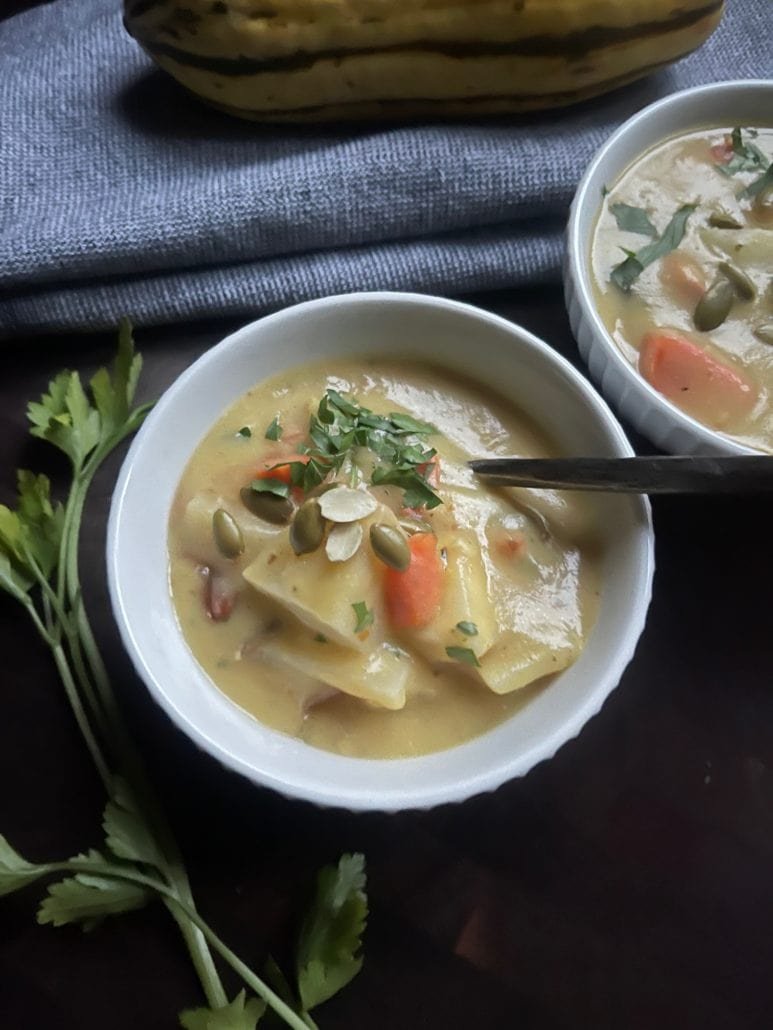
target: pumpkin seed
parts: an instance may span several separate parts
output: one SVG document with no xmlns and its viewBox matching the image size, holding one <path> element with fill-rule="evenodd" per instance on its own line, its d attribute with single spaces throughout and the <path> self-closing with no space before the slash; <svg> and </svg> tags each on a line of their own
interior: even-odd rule
<svg viewBox="0 0 773 1030">
<path fill-rule="evenodd" d="M 324 537 L 325 529 L 325 522 L 320 510 L 320 501 L 316 498 L 312 498 L 305 501 L 297 511 L 290 528 L 289 536 L 291 545 L 296 555 L 311 553 L 319 547 Z"/>
<path fill-rule="evenodd" d="M 338 524 L 333 526 L 326 541 L 325 548 L 328 559 L 333 562 L 342 562 L 351 558 L 359 548 L 363 538 L 363 530 L 360 522 L 352 522 Z"/>
<path fill-rule="evenodd" d="M 753 331 L 756 337 L 764 343 L 773 345 L 773 323 L 767 323 L 756 326 Z"/>
<path fill-rule="evenodd" d="M 292 501 L 288 498 L 266 492 L 259 492 L 252 490 L 248 485 L 240 490 L 240 498 L 245 507 L 253 514 L 273 524 L 282 525 L 289 523 L 293 510 Z"/>
<path fill-rule="evenodd" d="M 751 300 L 755 299 L 757 292 L 755 285 L 748 275 L 741 269 L 729 262 L 725 261 L 720 261 L 719 268 L 724 275 L 732 284 L 737 294 L 744 300 Z"/>
<path fill-rule="evenodd" d="M 336 523 L 348 523 L 364 518 L 373 513 L 379 507 L 376 499 L 371 493 L 342 485 L 333 490 L 328 491 L 319 498 L 319 502 L 322 514 L 325 518 Z"/>
<path fill-rule="evenodd" d="M 370 543 L 375 554 L 386 565 L 399 571 L 405 571 L 410 563 L 411 553 L 404 534 L 397 527 L 381 523 L 371 525 L 370 532 Z"/>
<path fill-rule="evenodd" d="M 696 306 L 693 317 L 696 328 L 701 331 L 711 331 L 723 323 L 731 310 L 735 294 L 734 285 L 726 278 L 722 277 L 715 280 L 713 284 L 708 288 Z"/>
<path fill-rule="evenodd" d="M 242 533 L 236 521 L 225 509 L 219 508 L 214 512 L 212 521 L 213 535 L 218 549 L 223 556 L 229 559 L 234 559 L 244 552 L 244 541 Z"/>
<path fill-rule="evenodd" d="M 725 229 L 738 229 L 743 228 L 743 223 L 738 220 L 732 215 L 725 211 L 713 211 L 709 216 L 708 220 L 709 224 L 713 227 Z"/>
</svg>

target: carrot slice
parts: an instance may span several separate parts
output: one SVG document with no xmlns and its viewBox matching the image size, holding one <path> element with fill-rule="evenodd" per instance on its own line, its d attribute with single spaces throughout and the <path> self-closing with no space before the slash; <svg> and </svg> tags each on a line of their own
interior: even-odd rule
<svg viewBox="0 0 773 1030">
<path fill-rule="evenodd" d="M 407 569 L 403 572 L 390 568 L 386 570 L 384 578 L 384 594 L 387 613 L 392 626 L 399 629 L 420 628 L 431 622 L 438 610 L 442 594 L 444 566 L 437 548 L 436 538 L 430 533 L 418 533 L 409 538 L 408 543 L 411 553 L 411 558 Z"/>
<path fill-rule="evenodd" d="M 290 462 L 299 462 L 306 464 L 310 460 L 308 455 L 291 455 L 287 464 L 279 464 L 271 463 L 262 469 L 256 471 L 253 478 L 260 479 L 275 479 L 287 484 L 291 483 L 291 473 Z"/>
<path fill-rule="evenodd" d="M 712 427 L 723 428 L 740 420 L 750 413 L 757 399 L 757 389 L 737 371 L 715 359 L 694 342 L 678 334 L 655 331 L 645 334 L 640 347 L 638 366 L 643 377 L 659 392 L 683 410 Z"/>
</svg>

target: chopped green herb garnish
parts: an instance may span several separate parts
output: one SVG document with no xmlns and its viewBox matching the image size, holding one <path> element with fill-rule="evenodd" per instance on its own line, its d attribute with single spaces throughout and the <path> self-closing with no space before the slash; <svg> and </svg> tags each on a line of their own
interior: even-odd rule
<svg viewBox="0 0 773 1030">
<path fill-rule="evenodd" d="M 404 502 L 406 507 L 435 507 L 443 502 L 428 483 L 428 473 L 437 451 L 425 445 L 424 438 L 436 432 L 434 427 L 403 413 L 391 413 L 386 416 L 378 415 L 329 388 L 310 419 L 307 442 L 297 449 L 310 460 L 289 463 L 292 484 L 308 492 L 327 478 L 344 470 L 353 484 L 360 476 L 357 451 L 361 448 L 371 451 L 379 460 L 370 479 L 373 485 L 395 485 L 406 491 Z"/>
<path fill-rule="evenodd" d="M 240 436 L 244 438 L 251 438 L 252 434 L 250 427 L 245 425 L 238 430 L 236 435 Z"/>
<path fill-rule="evenodd" d="M 478 633 L 478 629 L 475 623 L 470 621 L 461 621 L 457 623 L 455 628 L 465 635 L 468 636 L 476 636 Z"/>
<path fill-rule="evenodd" d="M 608 194 L 609 196 L 610 191 L 607 185 L 603 184 L 601 188 L 601 194 L 602 198 L 605 198 Z"/>
<path fill-rule="evenodd" d="M 445 649 L 447 656 L 453 660 L 476 667 L 480 667 L 480 662 L 472 649 L 461 647 L 452 646 Z"/>
<path fill-rule="evenodd" d="M 374 618 L 373 612 L 368 609 L 365 602 L 361 601 L 352 604 L 356 619 L 354 633 L 358 634 L 373 624 Z"/>
<path fill-rule="evenodd" d="M 716 164 L 717 169 L 726 176 L 731 176 L 740 172 L 765 169 L 768 164 L 768 160 L 763 152 L 753 144 L 744 142 L 741 127 L 735 127 L 731 133 L 731 139 L 733 154 L 729 161 Z"/>
<path fill-rule="evenodd" d="M 325 635 L 321 633 L 317 633 L 313 638 L 315 642 L 321 643 L 325 644 L 328 643 L 328 639 Z"/>
<path fill-rule="evenodd" d="M 772 161 L 764 173 L 743 190 L 739 193 L 739 198 L 749 199 L 754 197 L 769 185 L 773 185 L 773 163 Z"/>
<path fill-rule="evenodd" d="M 612 270 L 610 278 L 623 292 L 629 292 L 633 283 L 647 266 L 678 247 L 684 236 L 687 220 L 698 205 L 686 204 L 680 207 L 672 218 L 661 236 L 635 253 L 627 252 L 627 258 Z"/>
<path fill-rule="evenodd" d="M 624 231 L 628 231 L 657 238 L 657 230 L 651 222 L 647 213 L 644 209 L 636 207 L 623 203 L 617 203 L 610 206 L 610 211 L 615 218 L 618 228 Z"/>
<path fill-rule="evenodd" d="M 265 438 L 274 441 L 280 440 L 282 434 L 282 430 L 279 419 L 279 415 L 276 415 L 265 431 Z"/>
<path fill-rule="evenodd" d="M 288 484 L 280 479 L 270 478 L 264 478 L 252 480 L 248 487 L 255 493 L 269 493 L 281 497 L 288 497 L 290 488 Z"/>
</svg>

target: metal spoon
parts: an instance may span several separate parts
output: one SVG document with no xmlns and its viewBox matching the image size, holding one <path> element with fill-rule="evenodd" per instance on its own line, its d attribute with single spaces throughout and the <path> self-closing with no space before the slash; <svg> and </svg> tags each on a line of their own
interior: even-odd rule
<svg viewBox="0 0 773 1030">
<path fill-rule="evenodd" d="M 474 460 L 467 463 L 473 471 L 500 485 L 594 491 L 655 494 L 680 493 L 756 493 L 773 491 L 773 456 L 743 456 L 721 457 L 699 456 L 645 456 L 629 458 L 610 458 L 588 457 L 550 459 L 506 458 Z"/>
</svg>

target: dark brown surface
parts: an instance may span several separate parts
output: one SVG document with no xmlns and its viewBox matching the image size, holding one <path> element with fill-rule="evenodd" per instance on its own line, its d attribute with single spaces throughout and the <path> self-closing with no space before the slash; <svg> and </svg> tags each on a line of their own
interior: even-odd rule
<svg viewBox="0 0 773 1030">
<path fill-rule="evenodd" d="M 283 952 L 316 867 L 350 848 L 367 855 L 371 909 L 364 971 L 342 995 L 318 1011 L 321 1030 L 414 1030 L 446 1027 L 731 1030 L 769 1027 L 773 997 L 773 704 L 770 585 L 773 551 L 773 499 L 659 499 L 655 504 L 658 567 L 649 621 L 634 661 L 599 715 L 552 760 L 492 795 L 429 812 L 395 816 L 346 814 L 282 800 L 223 770 L 171 726 L 133 674 L 117 639 L 106 596 L 103 555 L 105 521 L 119 457 L 98 479 L 85 522 L 82 567 L 87 602 L 120 697 L 175 824 L 202 913 L 247 961 L 259 966 L 268 946 Z M 199 1002 L 198 988 L 176 930 L 160 906 L 119 918 L 90 934 L 34 924 L 39 888 L 0 900 L 0 1026 L 14 1030 L 171 1029 L 179 1009 Z M 0 719 L 0 829 L 21 852 L 40 860 L 66 856 L 99 843 L 100 789 L 46 653 L 17 606 L 0 596 L 3 704 Z M 11 499 L 14 467 L 49 464 L 48 447 L 26 442 L 23 406 L 65 364 L 88 370 L 112 356 L 112 338 L 62 338 L 4 343 L 0 356 L 0 501 Z M 146 364 L 142 392 L 152 398 L 232 324 L 137 333 Z M 557 289 L 527 296 L 477 298 L 479 302 L 535 330 L 571 356 L 574 350 Z"/>
</svg>

